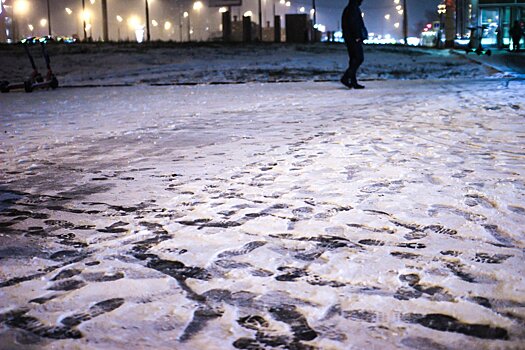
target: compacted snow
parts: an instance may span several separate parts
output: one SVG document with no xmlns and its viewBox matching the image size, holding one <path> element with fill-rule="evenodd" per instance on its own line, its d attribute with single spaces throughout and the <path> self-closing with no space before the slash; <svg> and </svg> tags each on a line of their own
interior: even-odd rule
<svg viewBox="0 0 525 350">
<path fill-rule="evenodd" d="M 336 82 L 252 83 L 227 85 L 98 87 L 0 95 L 1 115 L 0 158 L 2 165 L 0 194 L 0 348 L 11 349 L 411 349 L 519 349 L 525 340 L 525 272 L 524 81 L 483 75 L 480 79 L 367 81 L 365 91 L 348 90 Z M 484 67 L 467 63 L 463 72 Z"/>
</svg>

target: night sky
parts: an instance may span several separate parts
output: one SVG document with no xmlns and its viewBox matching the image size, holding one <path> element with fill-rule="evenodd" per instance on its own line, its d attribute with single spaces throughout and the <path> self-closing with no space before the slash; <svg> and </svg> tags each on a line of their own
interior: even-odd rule
<svg viewBox="0 0 525 350">
<path fill-rule="evenodd" d="M 206 8 L 198 14 L 191 10 L 192 0 L 150 0 L 150 7 L 151 19 L 155 19 L 162 24 L 169 20 L 173 25 L 172 33 L 168 33 L 161 28 L 155 29 L 153 35 L 161 39 L 179 40 L 178 23 L 181 11 L 189 11 L 193 19 L 194 29 L 202 32 L 203 38 L 208 33 L 219 30 L 220 18 L 217 8 Z M 370 32 L 382 34 L 389 33 L 399 39 L 402 35 L 402 16 L 398 15 L 395 7 L 394 0 L 364 0 L 362 9 L 365 14 L 365 22 Z M 81 23 L 78 16 L 80 8 L 81 0 L 51 0 L 53 31 L 61 36 L 81 32 Z M 133 15 L 144 17 L 144 0 L 114 0 L 108 2 L 109 6 L 110 36 L 116 38 L 119 25 L 114 17 L 118 14 L 126 19 Z M 442 0 L 407 0 L 408 4 L 409 26 L 409 35 L 418 35 L 422 28 L 422 23 L 428 23 L 428 11 L 436 12 L 437 6 Z M 340 15 L 348 0 L 316 0 L 317 10 L 317 23 L 325 25 L 327 30 L 336 30 L 340 28 Z M 22 28 L 27 28 L 27 24 L 34 24 L 36 35 L 45 35 L 46 27 L 38 24 L 41 18 L 46 16 L 46 0 L 29 0 L 32 5 L 32 11 L 22 21 Z M 307 12 L 312 6 L 312 0 L 290 0 L 292 4 L 289 8 L 279 4 L 279 0 L 275 0 L 277 14 L 296 13 L 304 6 Z M 95 40 L 101 36 L 100 9 L 100 0 L 96 0 L 93 6 L 89 0 L 85 0 L 87 9 L 92 11 L 94 17 L 92 33 Z M 254 13 L 254 22 L 258 22 L 257 13 L 257 6 L 258 0 L 243 0 L 242 8 L 233 8 L 231 12 L 239 17 L 244 12 L 249 10 Z M 272 0 L 262 0 L 263 10 L 263 22 L 272 21 Z M 133 35 L 124 21 L 120 26 L 121 36 L 125 37 Z M 65 7 L 72 8 L 73 14 L 68 16 L 65 11 Z M 392 18 L 388 21 L 384 19 L 385 14 L 390 14 Z M 393 28 L 396 22 L 400 23 L 399 29 Z M 202 0 L 206 5 L 208 0 Z"/>
</svg>

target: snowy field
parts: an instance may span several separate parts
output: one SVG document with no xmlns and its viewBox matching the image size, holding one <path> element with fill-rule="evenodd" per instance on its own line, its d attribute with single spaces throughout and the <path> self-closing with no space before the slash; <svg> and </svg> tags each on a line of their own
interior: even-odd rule
<svg viewBox="0 0 525 350">
<path fill-rule="evenodd" d="M 391 66 L 370 51 L 366 90 L 349 90 L 334 81 L 281 83 L 253 82 L 226 85 L 152 86 L 147 84 L 119 87 L 77 88 L 0 95 L 0 160 L 2 164 L 0 188 L 0 349 L 487 349 L 521 349 L 525 340 L 525 167 L 524 80 L 512 79 L 449 52 L 419 56 L 434 62 L 458 61 L 446 71 L 433 72 L 428 80 L 374 80 L 373 65 Z M 452 80 L 438 76 L 455 70 L 461 72 Z"/>
</svg>

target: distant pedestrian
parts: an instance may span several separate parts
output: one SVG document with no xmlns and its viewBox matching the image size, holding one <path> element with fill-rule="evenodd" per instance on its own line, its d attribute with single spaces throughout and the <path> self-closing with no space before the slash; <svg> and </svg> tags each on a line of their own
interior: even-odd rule
<svg viewBox="0 0 525 350">
<path fill-rule="evenodd" d="M 513 50 L 517 52 L 521 51 L 520 50 L 520 41 L 523 33 L 522 30 L 520 23 L 516 20 L 515 22 L 514 20 L 514 24 L 510 30 L 510 35 L 512 39 L 513 45 Z"/>
<path fill-rule="evenodd" d="M 362 4 L 363 0 L 349 0 L 348 4 L 345 8 L 342 15 L 342 23 L 343 37 L 347 48 L 349 59 L 349 66 L 340 80 L 342 84 L 343 84 L 349 88 L 360 89 L 365 89 L 363 85 L 358 84 L 356 74 L 358 69 L 364 61 L 363 40 L 368 39 L 368 32 L 364 24 L 362 13 L 359 7 Z"/>
</svg>

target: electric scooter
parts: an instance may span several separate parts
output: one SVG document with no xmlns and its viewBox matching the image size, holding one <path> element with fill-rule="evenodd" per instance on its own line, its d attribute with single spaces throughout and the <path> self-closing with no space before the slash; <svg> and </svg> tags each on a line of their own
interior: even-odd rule
<svg viewBox="0 0 525 350">
<path fill-rule="evenodd" d="M 492 53 L 490 49 L 483 49 L 481 41 L 482 41 L 483 31 L 488 28 L 485 24 L 484 26 L 472 27 L 467 27 L 471 30 L 470 40 L 467 48 L 466 49 L 466 54 L 473 52 L 479 55 L 484 55 L 491 56 Z M 479 35 L 475 35 L 478 33 L 479 31 Z"/>
<path fill-rule="evenodd" d="M 8 81 L 0 81 L 0 91 L 3 93 L 7 93 L 12 90 L 23 89 L 28 93 L 37 88 L 49 88 L 56 89 L 59 84 L 55 75 L 53 74 L 50 63 L 50 59 L 46 47 L 46 43 L 53 39 L 49 36 L 40 38 L 32 37 L 23 39 L 21 42 L 28 57 L 33 70 L 29 78 L 23 82 L 10 84 Z M 41 46 L 43 55 L 46 63 L 47 73 L 45 78 L 40 74 L 29 49 L 29 45 L 38 43 Z"/>
</svg>

